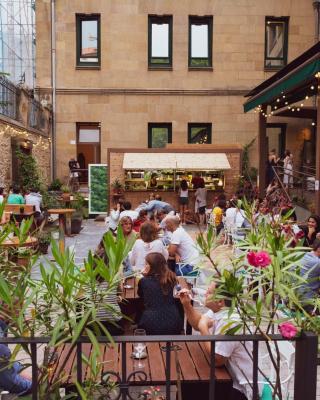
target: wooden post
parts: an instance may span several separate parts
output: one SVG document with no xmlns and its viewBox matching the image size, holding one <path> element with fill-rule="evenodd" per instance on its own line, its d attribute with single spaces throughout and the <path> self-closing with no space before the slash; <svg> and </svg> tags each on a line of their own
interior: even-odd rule
<svg viewBox="0 0 320 400">
<path fill-rule="evenodd" d="M 267 148 L 266 143 L 267 145 L 266 134 L 266 119 L 262 114 L 260 111 L 259 116 L 259 130 L 258 137 L 259 159 L 259 196 L 263 199 L 265 195 L 266 181 L 266 172 L 267 152 Z M 267 110 L 263 109 L 263 113 Z"/>
<path fill-rule="evenodd" d="M 320 194 L 319 190 L 320 170 L 320 98 L 318 95 L 317 100 L 317 111 L 316 132 L 316 175 L 315 180 L 316 178 L 315 185 L 315 212 L 318 216 L 320 213 Z"/>
</svg>

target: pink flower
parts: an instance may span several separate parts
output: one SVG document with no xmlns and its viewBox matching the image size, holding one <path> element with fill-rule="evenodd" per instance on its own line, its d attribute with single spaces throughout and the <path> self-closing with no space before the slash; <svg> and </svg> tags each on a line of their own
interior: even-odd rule
<svg viewBox="0 0 320 400">
<path fill-rule="evenodd" d="M 248 263 L 252 266 L 257 267 L 258 265 L 256 263 L 256 253 L 252 251 L 251 251 L 247 253 L 247 257 Z"/>
<path fill-rule="evenodd" d="M 281 334 L 284 338 L 291 339 L 295 337 L 298 331 L 298 329 L 290 322 L 286 322 L 279 325 L 279 329 L 281 333 Z"/>
<path fill-rule="evenodd" d="M 252 251 L 247 253 L 247 259 L 249 264 L 255 267 L 259 267 L 264 268 L 270 265 L 271 263 L 271 259 L 268 253 L 264 251 L 254 252 Z"/>
<path fill-rule="evenodd" d="M 297 232 L 295 236 L 295 237 L 297 240 L 301 239 L 305 236 L 303 231 L 301 230 Z"/>
</svg>

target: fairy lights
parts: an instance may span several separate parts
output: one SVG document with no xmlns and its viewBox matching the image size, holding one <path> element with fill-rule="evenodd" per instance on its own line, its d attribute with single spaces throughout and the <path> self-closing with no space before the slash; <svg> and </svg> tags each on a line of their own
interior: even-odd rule
<svg viewBox="0 0 320 400">
<path fill-rule="evenodd" d="M 26 140 L 30 140 L 33 134 L 25 130 L 20 130 L 13 127 L 9 125 L 0 125 L 0 136 L 18 137 Z M 33 148 L 38 148 L 43 150 L 47 150 L 50 146 L 51 139 L 40 136 L 39 137 L 36 143 L 33 143 Z"/>
</svg>

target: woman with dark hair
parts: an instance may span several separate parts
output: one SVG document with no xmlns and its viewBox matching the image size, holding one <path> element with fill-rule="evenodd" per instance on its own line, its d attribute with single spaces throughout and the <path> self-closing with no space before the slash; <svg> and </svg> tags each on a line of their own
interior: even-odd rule
<svg viewBox="0 0 320 400">
<path fill-rule="evenodd" d="M 182 179 L 179 190 L 179 202 L 181 221 L 183 225 L 185 222 L 185 215 L 186 209 L 188 205 L 188 183 L 186 179 Z"/>
<path fill-rule="evenodd" d="M 306 226 L 302 226 L 300 227 L 304 234 L 304 246 L 311 247 L 317 236 L 317 235 L 320 231 L 320 217 L 317 215 L 313 214 L 311 215 L 310 215 L 307 221 L 307 225 Z"/>
<path fill-rule="evenodd" d="M 158 253 L 149 253 L 146 257 L 146 266 L 144 276 L 139 282 L 138 287 L 138 294 L 143 300 L 145 308 L 139 322 L 139 328 L 145 329 L 147 334 L 152 335 L 168 335 L 181 334 L 183 327 L 183 319 L 179 310 L 180 305 L 178 300 L 173 297 L 173 289 L 177 282 L 176 275 L 168 268 L 166 260 L 162 254 Z"/>
<path fill-rule="evenodd" d="M 143 270 L 145 266 L 145 258 L 147 254 L 152 253 L 159 253 L 163 255 L 167 261 L 168 257 L 168 251 L 163 244 L 163 243 L 158 237 L 158 229 L 156 225 L 152 222 L 147 221 L 142 224 L 140 230 L 140 239 L 136 240 L 131 252 L 130 257 L 130 262 L 132 266 L 139 270 Z"/>
</svg>

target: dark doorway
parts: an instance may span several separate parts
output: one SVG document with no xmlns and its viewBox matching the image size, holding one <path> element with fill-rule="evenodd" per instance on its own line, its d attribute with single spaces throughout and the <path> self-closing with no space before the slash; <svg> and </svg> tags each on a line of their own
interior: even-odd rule
<svg viewBox="0 0 320 400">
<path fill-rule="evenodd" d="M 268 154 L 270 150 L 275 149 L 277 154 L 281 159 L 282 157 L 283 159 L 286 148 L 286 124 L 280 123 L 279 124 L 275 123 L 270 123 L 268 124 L 267 125 L 267 154 Z"/>
<path fill-rule="evenodd" d="M 81 169 L 87 170 L 89 164 L 99 164 L 101 160 L 101 155 L 100 157 L 101 149 L 100 142 L 101 140 L 100 123 L 77 123 L 77 159 L 79 163 Z M 81 173 L 80 182 L 88 182 L 88 175 L 86 170 Z"/>
</svg>

